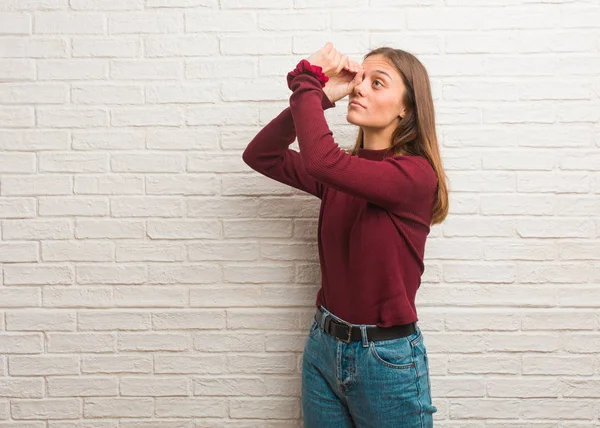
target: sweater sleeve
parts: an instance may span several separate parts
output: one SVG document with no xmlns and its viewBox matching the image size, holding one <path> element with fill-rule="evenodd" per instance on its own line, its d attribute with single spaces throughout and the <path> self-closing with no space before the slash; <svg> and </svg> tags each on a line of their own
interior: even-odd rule
<svg viewBox="0 0 600 428">
<path fill-rule="evenodd" d="M 322 88 L 317 78 L 308 73 L 302 73 L 289 80 L 289 87 L 293 91 L 290 97 L 290 107 L 296 129 L 301 158 L 308 174 L 320 181 L 338 190 L 367 200 L 387 210 L 410 209 L 417 201 L 430 198 L 437 185 L 437 178 L 433 169 L 425 158 L 418 156 L 396 156 L 377 161 L 362 158 L 345 153 L 334 141 L 333 134 L 329 128 L 320 105 Z"/>
<path fill-rule="evenodd" d="M 288 107 L 262 129 L 258 133 L 247 146 L 242 156 L 244 162 L 254 170 L 270 178 L 318 197 L 322 199 L 323 191 L 323 184 L 306 172 L 301 155 L 296 151 L 288 148 L 296 138 L 296 132 L 290 107 Z M 322 95 L 320 106 L 321 111 L 335 106 L 321 91 Z"/>
</svg>

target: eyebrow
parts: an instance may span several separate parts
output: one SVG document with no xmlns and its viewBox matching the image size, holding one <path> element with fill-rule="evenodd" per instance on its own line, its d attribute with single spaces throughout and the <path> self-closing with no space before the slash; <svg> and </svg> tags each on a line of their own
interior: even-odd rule
<svg viewBox="0 0 600 428">
<path fill-rule="evenodd" d="M 391 76 L 387 73 L 381 70 L 375 70 L 372 72 L 376 73 L 380 73 L 386 75 L 391 80 L 393 80 Z"/>
</svg>

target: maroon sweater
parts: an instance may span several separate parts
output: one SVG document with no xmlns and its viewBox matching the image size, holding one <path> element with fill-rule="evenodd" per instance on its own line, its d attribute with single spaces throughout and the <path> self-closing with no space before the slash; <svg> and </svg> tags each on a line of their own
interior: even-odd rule
<svg viewBox="0 0 600 428">
<path fill-rule="evenodd" d="M 324 110 L 336 106 L 325 95 L 317 78 L 309 73 L 302 73 L 287 82 L 291 90 L 290 105 L 260 131 L 249 144 L 243 154 L 244 162 L 258 172 L 277 181 L 304 191 L 321 199 L 318 227 L 318 245 L 322 279 L 315 305 L 322 305 L 337 316 L 353 324 L 374 324 L 385 327 L 418 321 L 415 305 L 415 296 L 421 282 L 425 242 L 430 230 L 437 178 L 429 162 L 424 157 L 403 155 L 384 158 L 384 150 L 360 149 L 358 156 L 348 155 L 336 143 L 325 119 Z M 300 152 L 288 149 L 297 137 Z"/>
</svg>

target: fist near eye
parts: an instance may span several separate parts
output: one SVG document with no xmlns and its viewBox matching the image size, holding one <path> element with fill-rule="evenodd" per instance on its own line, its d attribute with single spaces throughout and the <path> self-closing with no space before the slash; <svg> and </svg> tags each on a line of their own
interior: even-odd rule
<svg viewBox="0 0 600 428">
<path fill-rule="evenodd" d="M 363 77 L 364 71 L 361 64 L 354 61 L 349 60 L 347 56 L 342 54 L 336 50 L 331 42 L 327 42 L 324 47 L 312 54 L 307 60 L 312 65 L 320 66 L 323 73 L 330 78 L 323 90 L 331 102 L 336 102 L 352 92 L 355 86 L 361 82 Z"/>
<path fill-rule="evenodd" d="M 324 47 L 312 54 L 307 60 L 312 65 L 316 65 L 321 67 L 323 72 L 327 77 L 331 78 L 335 76 L 343 70 L 346 70 L 352 73 L 356 73 L 363 68 L 359 63 L 352 61 L 346 56 L 337 51 L 331 42 L 327 42 Z"/>
</svg>

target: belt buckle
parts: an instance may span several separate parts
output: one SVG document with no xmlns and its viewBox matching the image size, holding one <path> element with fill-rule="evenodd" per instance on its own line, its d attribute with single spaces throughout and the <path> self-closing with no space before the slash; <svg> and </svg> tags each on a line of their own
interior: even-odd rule
<svg viewBox="0 0 600 428">
<path fill-rule="evenodd" d="M 348 326 L 348 338 L 346 340 L 342 339 L 345 343 L 349 344 L 351 342 L 352 328 L 351 326 Z"/>
<path fill-rule="evenodd" d="M 351 342 L 352 330 L 352 325 L 340 319 L 341 322 L 340 323 L 347 326 L 348 328 L 348 335 L 347 339 L 339 338 L 338 339 L 348 344 Z"/>
</svg>

